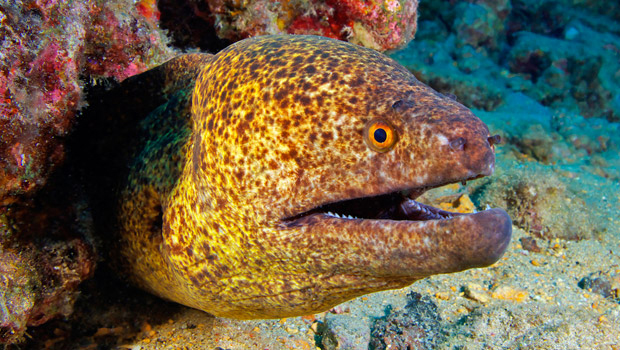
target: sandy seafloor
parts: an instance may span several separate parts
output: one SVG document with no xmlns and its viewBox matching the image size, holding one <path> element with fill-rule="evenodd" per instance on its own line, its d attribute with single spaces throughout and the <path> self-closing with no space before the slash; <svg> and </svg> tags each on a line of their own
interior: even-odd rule
<svg viewBox="0 0 620 350">
<path fill-rule="evenodd" d="M 141 349 L 396 349 L 409 347 L 418 349 L 620 349 L 620 137 L 620 124 L 600 116 L 582 116 L 574 107 L 574 101 L 554 101 L 553 106 L 543 106 L 523 88 L 512 88 L 501 79 L 488 79 L 489 69 L 468 71 L 473 91 L 501 91 L 502 96 L 498 106 L 474 112 L 489 125 L 492 132 L 503 136 L 505 142 L 498 148 L 496 173 L 491 177 L 435 190 L 425 196 L 428 204 L 453 206 L 466 211 L 470 199 L 479 210 L 489 205 L 506 208 L 513 218 L 513 239 L 503 258 L 491 267 L 432 277 L 417 282 L 407 288 L 368 295 L 343 304 L 326 313 L 279 320 L 240 321 L 216 318 L 202 312 L 162 301 L 144 293 L 106 283 L 104 276 L 86 283 L 73 321 L 58 321 L 27 331 L 32 340 L 15 348 Z M 458 74 L 448 69 L 438 69 L 441 57 L 432 65 L 424 65 L 423 46 L 434 44 L 424 27 L 433 25 L 422 16 L 418 36 L 411 46 L 391 55 L 418 74 L 442 78 L 461 100 L 469 89 Z M 406 308 L 409 292 L 418 292 L 422 299 Z M 608 42 L 620 43 L 617 33 L 602 33 Z M 477 96 L 478 108 L 487 100 L 498 100 L 494 96 Z M 620 90 L 610 90 L 611 98 L 620 101 Z M 389 323 L 385 331 L 372 330 L 383 322 Z M 618 66 L 611 80 L 620 81 Z"/>
</svg>

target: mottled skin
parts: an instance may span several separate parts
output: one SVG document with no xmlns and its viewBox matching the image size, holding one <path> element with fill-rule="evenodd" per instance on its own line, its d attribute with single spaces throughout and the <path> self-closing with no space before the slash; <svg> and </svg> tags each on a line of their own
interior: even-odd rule
<svg viewBox="0 0 620 350">
<path fill-rule="evenodd" d="M 328 203 L 413 189 L 412 195 L 428 188 L 493 173 L 494 154 L 487 127 L 465 107 L 420 83 L 405 68 L 380 53 L 351 44 L 312 36 L 265 36 L 241 41 L 214 55 L 182 56 L 126 84 L 166 76 L 163 95 L 168 101 L 157 108 L 140 124 L 142 131 L 115 215 L 117 265 L 139 286 L 159 296 L 223 317 L 248 318 L 272 318 L 316 313 L 362 294 L 405 286 L 423 277 L 492 264 L 501 256 L 511 237 L 510 219 L 500 208 L 443 220 L 344 219 L 318 212 L 300 214 Z M 374 151 L 363 138 L 367 122 L 377 119 L 390 123 L 399 135 L 393 148 L 385 152 Z"/>
</svg>

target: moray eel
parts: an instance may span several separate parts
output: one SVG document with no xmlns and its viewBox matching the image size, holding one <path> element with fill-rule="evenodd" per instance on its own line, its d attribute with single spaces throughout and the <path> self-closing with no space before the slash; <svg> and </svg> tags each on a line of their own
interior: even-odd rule
<svg viewBox="0 0 620 350">
<path fill-rule="evenodd" d="M 127 178 L 122 181 L 117 207 L 112 209 L 115 265 L 135 284 L 163 298 L 220 316 L 245 319 L 286 317 L 321 312 L 347 300 L 372 292 L 404 287 L 423 277 L 491 265 L 501 257 L 511 238 L 511 220 L 503 209 L 491 209 L 471 214 L 449 213 L 414 201 L 427 189 L 493 174 L 495 141 L 485 124 L 462 105 L 422 84 L 407 69 L 380 53 L 348 43 L 315 36 L 264 36 L 243 40 L 214 55 L 196 54 L 181 56 L 124 83 L 124 92 L 144 95 L 128 107 L 148 106 L 149 114 L 138 123 L 140 131 L 129 138 L 139 140 L 131 148 Z"/>
</svg>

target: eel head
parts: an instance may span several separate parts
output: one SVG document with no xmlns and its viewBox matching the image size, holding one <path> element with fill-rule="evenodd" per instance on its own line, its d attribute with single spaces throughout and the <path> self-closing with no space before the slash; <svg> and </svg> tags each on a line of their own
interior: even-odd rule
<svg viewBox="0 0 620 350">
<path fill-rule="evenodd" d="M 501 257 L 511 238 L 511 220 L 503 209 L 490 209 L 470 214 L 451 213 L 417 202 L 416 198 L 428 189 L 490 175 L 494 172 L 494 144 L 498 141 L 468 108 L 420 83 L 407 69 L 380 53 L 340 41 L 310 36 L 269 36 L 243 40 L 217 54 L 198 79 L 193 96 L 193 136 L 182 180 L 173 193 L 169 210 L 164 213 L 164 233 L 171 261 L 193 294 L 171 299 L 223 316 L 242 318 L 268 318 L 307 314 L 322 311 L 344 301 L 370 292 L 403 287 L 427 276 L 491 265 Z"/>
</svg>

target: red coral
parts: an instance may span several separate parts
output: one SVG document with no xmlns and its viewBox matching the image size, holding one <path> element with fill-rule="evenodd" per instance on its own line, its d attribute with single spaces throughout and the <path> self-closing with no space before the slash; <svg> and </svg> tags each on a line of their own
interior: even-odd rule
<svg viewBox="0 0 620 350">
<path fill-rule="evenodd" d="M 158 22 L 160 18 L 160 12 L 157 6 L 157 1 L 153 0 L 139 0 L 136 4 L 136 8 L 139 13 L 148 20 L 154 23 Z"/>
</svg>

